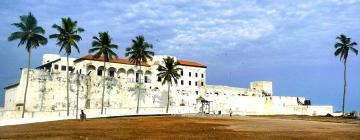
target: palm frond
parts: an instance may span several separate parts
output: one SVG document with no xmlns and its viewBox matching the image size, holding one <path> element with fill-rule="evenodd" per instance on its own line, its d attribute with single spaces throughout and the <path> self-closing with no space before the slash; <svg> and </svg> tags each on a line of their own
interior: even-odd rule
<svg viewBox="0 0 360 140">
<path fill-rule="evenodd" d="M 340 42 L 336 42 L 336 44 L 334 46 L 336 49 L 334 53 L 335 56 L 339 56 L 340 60 L 346 62 L 348 57 L 349 50 L 350 50 L 356 54 L 357 56 L 358 52 L 357 50 L 354 46 L 358 45 L 357 44 L 356 42 L 351 42 L 351 38 L 346 37 L 346 36 L 342 34 L 339 36 L 335 38 Z"/>
<path fill-rule="evenodd" d="M 94 48 L 89 49 L 89 53 L 95 53 L 94 57 L 98 58 L 98 57 L 102 56 L 104 57 L 104 61 L 106 62 L 113 57 L 118 57 L 117 54 L 111 49 L 116 49 L 119 47 L 115 44 L 111 44 L 111 38 L 108 33 L 109 32 L 99 32 L 98 35 L 100 37 L 95 36 L 93 37 L 92 46 Z"/>
<path fill-rule="evenodd" d="M 77 44 L 75 43 L 73 43 L 74 48 L 76 49 L 79 54 L 80 52 L 80 50 Z"/>
<path fill-rule="evenodd" d="M 33 34 L 33 36 L 34 40 L 35 40 L 42 45 L 46 45 L 48 41 L 47 38 L 44 37 L 44 36 L 37 34 Z"/>
<path fill-rule="evenodd" d="M 159 73 L 156 75 L 163 79 L 162 82 L 162 84 L 168 83 L 168 84 L 172 85 L 172 82 L 173 80 L 176 85 L 177 83 L 177 79 L 181 78 L 180 77 L 179 72 L 177 72 L 181 69 L 177 67 L 177 61 L 176 63 L 174 59 L 175 58 L 167 56 L 169 57 L 164 58 L 163 61 L 165 65 L 159 65 L 157 69 Z"/>
<path fill-rule="evenodd" d="M 76 29 L 78 30 L 76 31 L 80 32 L 84 32 L 86 30 L 80 27 Z"/>
<path fill-rule="evenodd" d="M 29 29 L 34 29 L 37 25 L 37 21 L 35 17 L 33 16 L 31 12 L 28 14 L 27 20 L 26 18 L 27 21 L 26 22 Z"/>
<path fill-rule="evenodd" d="M 350 50 L 356 54 L 357 56 L 358 54 L 358 50 L 356 48 L 352 47 L 350 47 Z"/>
<path fill-rule="evenodd" d="M 15 32 L 11 33 L 12 34 L 8 37 L 8 41 L 12 41 L 26 37 L 26 33 L 22 32 Z"/>
<path fill-rule="evenodd" d="M 35 33 L 45 34 L 45 30 L 41 27 L 38 26 L 34 28 L 33 31 Z"/>
<path fill-rule="evenodd" d="M 21 30 L 22 31 L 27 31 L 27 27 L 22 23 L 15 23 L 11 24 L 11 25 L 15 26 Z"/>
<path fill-rule="evenodd" d="M 11 33 L 9 37 L 8 36 L 8 41 L 20 40 L 18 46 L 23 45 L 25 44 L 25 48 L 29 53 L 31 49 L 39 47 L 40 45 L 44 45 L 47 44 L 47 39 L 39 34 L 45 34 L 45 30 L 42 27 L 38 26 L 37 25 L 37 21 L 35 17 L 30 13 L 27 15 L 20 16 L 20 21 L 22 22 L 16 23 L 11 24 L 21 30 L 16 32 Z"/>
<path fill-rule="evenodd" d="M 57 30 L 58 32 L 57 34 L 53 34 L 48 37 L 52 38 L 56 38 L 58 41 L 56 44 L 60 46 L 60 52 L 64 50 L 67 55 L 70 55 L 72 51 L 71 47 L 72 48 L 73 47 L 78 51 L 76 52 L 80 53 L 80 49 L 77 43 L 82 39 L 80 35 L 78 33 L 79 30 L 84 30 L 80 27 L 77 27 L 77 21 L 72 21 L 71 18 L 61 18 L 61 26 L 56 24 L 53 24 L 52 27 L 53 28 Z"/>
<path fill-rule="evenodd" d="M 147 50 L 152 48 L 152 46 L 151 44 L 146 42 L 144 38 L 144 36 L 140 35 L 138 36 L 136 36 L 135 39 L 132 39 L 132 43 L 133 43 L 131 47 L 126 48 L 125 56 L 128 57 L 129 57 L 130 62 L 131 62 L 134 64 L 139 66 L 141 63 L 142 62 L 147 62 L 148 60 L 152 60 L 152 58 L 154 54 L 153 52 Z"/>
</svg>

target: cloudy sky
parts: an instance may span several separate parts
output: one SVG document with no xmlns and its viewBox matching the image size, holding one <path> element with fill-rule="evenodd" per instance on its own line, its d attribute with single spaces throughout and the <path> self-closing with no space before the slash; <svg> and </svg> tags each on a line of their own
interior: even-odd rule
<svg viewBox="0 0 360 140">
<path fill-rule="evenodd" d="M 339 34 L 345 34 L 360 43 L 360 2 L 356 0 L 276 0 L 256 0 L 242 1 L 214 0 L 195 1 L 185 0 L 127 1 L 109 0 L 105 1 L 71 0 L 0 0 L 0 53 L 1 57 L 0 84 L 1 88 L 18 81 L 20 72 L 18 68 L 26 66 L 27 59 L 25 49 L 17 46 L 17 42 L 8 42 L 7 38 L 11 32 L 17 30 L 9 24 L 19 21 L 19 16 L 32 12 L 38 20 L 38 24 L 46 29 L 46 36 L 55 32 L 50 25 L 60 23 L 60 17 L 70 17 L 86 30 L 82 35 L 83 39 L 80 43 L 81 54 L 74 53 L 72 57 L 78 57 L 86 54 L 90 46 L 92 36 L 101 31 L 108 31 L 112 37 L 114 42 L 120 46 L 118 51 L 119 56 L 124 57 L 124 48 L 130 46 L 130 40 L 137 35 L 143 34 L 146 40 L 154 45 L 155 54 L 170 54 L 182 59 L 200 62 L 208 66 L 207 73 L 207 83 L 244 87 L 248 87 L 250 81 L 263 80 L 273 81 L 274 95 L 297 96 L 303 96 L 312 100 L 312 104 L 325 104 L 334 105 L 336 111 L 341 109 L 343 65 L 333 54 L 335 39 Z M 350 55 L 348 69 L 348 83 L 347 110 L 360 110 L 360 56 Z M 48 44 L 35 50 L 31 61 L 33 67 L 40 64 L 42 55 L 46 53 L 58 53 L 59 48 L 55 44 L 54 40 L 50 40 Z M 3 104 L 3 90 L 0 90 L 0 105 Z"/>
</svg>

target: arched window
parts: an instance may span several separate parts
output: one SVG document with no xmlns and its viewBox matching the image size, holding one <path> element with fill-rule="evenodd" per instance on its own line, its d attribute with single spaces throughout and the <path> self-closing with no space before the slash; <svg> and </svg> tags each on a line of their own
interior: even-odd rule
<svg viewBox="0 0 360 140">
<path fill-rule="evenodd" d="M 139 82 L 139 80 L 142 81 L 142 79 L 140 79 L 140 76 L 143 76 L 143 72 L 140 70 L 139 69 L 136 73 L 136 82 Z"/>
<path fill-rule="evenodd" d="M 151 75 L 152 75 L 151 71 L 148 71 L 148 69 L 145 73 L 144 81 L 145 83 L 149 83 L 151 82 L 150 78 L 151 80 Z"/>
<path fill-rule="evenodd" d="M 97 75 L 100 76 L 104 75 L 103 74 L 104 68 L 103 66 L 100 66 L 97 71 Z"/>
<path fill-rule="evenodd" d="M 113 67 L 110 67 L 108 70 L 108 76 L 113 77 L 115 76 L 115 71 L 117 70 Z"/>
<path fill-rule="evenodd" d="M 134 71 L 133 69 L 129 69 L 127 72 L 127 76 L 128 82 L 135 82 L 135 78 Z"/>
<path fill-rule="evenodd" d="M 124 68 L 120 68 L 117 73 L 118 74 L 118 78 L 123 78 L 121 79 L 126 78 L 126 72 Z"/>
<path fill-rule="evenodd" d="M 94 75 L 96 70 L 96 67 L 92 65 L 88 65 L 86 69 L 86 75 L 90 75 L 90 74 Z"/>
</svg>

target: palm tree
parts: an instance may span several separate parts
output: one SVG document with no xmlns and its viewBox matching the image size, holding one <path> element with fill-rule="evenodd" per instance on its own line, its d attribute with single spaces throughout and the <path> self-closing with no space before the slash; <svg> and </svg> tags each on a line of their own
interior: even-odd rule
<svg viewBox="0 0 360 140">
<path fill-rule="evenodd" d="M 133 43 L 131 47 L 127 48 L 126 47 L 126 51 L 125 55 L 127 58 L 128 56 L 131 63 L 136 65 L 137 67 L 138 65 L 141 72 L 141 63 L 145 63 L 149 60 L 152 60 L 153 55 L 154 57 L 154 52 L 147 50 L 153 48 L 152 44 L 149 43 L 145 41 L 144 36 L 140 35 L 141 36 L 137 36 L 135 40 L 133 39 L 132 41 Z M 140 96 L 141 78 L 141 74 L 143 73 L 139 73 L 139 80 L 137 80 L 137 81 L 139 85 L 138 89 L 137 104 L 136 112 L 138 115 L 139 111 L 139 104 Z"/>
<path fill-rule="evenodd" d="M 84 29 L 80 27 L 77 26 L 77 21 L 72 21 L 72 19 L 70 18 L 62 18 L 61 21 L 61 26 L 56 24 L 53 24 L 52 27 L 53 28 L 57 30 L 58 32 L 57 34 L 53 34 L 49 36 L 51 39 L 56 37 L 57 41 L 56 45 L 60 46 L 60 48 L 59 52 L 62 52 L 60 51 L 65 50 L 65 52 L 67 59 L 67 65 L 66 69 L 67 77 L 67 116 L 69 116 L 69 105 L 70 107 L 69 100 L 69 55 L 70 55 L 72 51 L 72 47 L 73 47 L 78 51 L 76 52 L 80 53 L 79 46 L 78 48 L 77 42 L 78 42 L 82 39 L 80 35 L 77 33 L 80 33 L 84 31 Z"/>
<path fill-rule="evenodd" d="M 108 33 L 109 32 L 99 32 L 99 38 L 95 36 L 93 38 L 92 47 L 93 48 L 89 49 L 89 53 L 95 53 L 94 56 L 96 58 L 100 58 L 98 57 L 103 56 L 103 61 L 104 63 L 103 68 L 104 66 L 103 75 L 103 90 L 102 95 L 101 110 L 101 114 L 103 114 L 104 102 L 105 83 L 105 75 L 106 67 L 105 69 L 106 63 L 106 62 L 110 61 L 108 60 L 113 58 L 111 57 L 118 57 L 117 54 L 111 49 L 117 49 L 118 47 L 117 45 L 113 44 L 111 44 L 111 40 L 112 40 Z"/>
<path fill-rule="evenodd" d="M 334 56 L 339 56 L 341 61 L 344 63 L 344 91 L 343 96 L 342 111 L 343 117 L 345 114 L 345 105 L 346 87 L 346 65 L 348 57 L 349 51 L 350 50 L 357 55 L 358 54 L 358 50 L 353 46 L 355 46 L 358 44 L 355 42 L 351 42 L 351 38 L 349 38 L 344 35 L 341 35 L 335 38 L 340 42 L 336 42 L 335 47 L 336 50 L 334 54 L 336 55 Z"/>
<path fill-rule="evenodd" d="M 26 49 L 28 53 L 28 64 L 27 68 L 26 81 L 24 97 L 24 101 L 22 114 L 22 118 L 24 118 L 25 111 L 26 107 L 26 103 L 27 91 L 28 87 L 29 75 L 31 52 L 32 49 L 35 49 L 41 45 L 45 45 L 47 44 L 47 40 L 48 39 L 41 35 L 45 34 L 45 30 L 40 26 L 37 26 L 37 21 L 35 17 L 30 13 L 27 15 L 20 16 L 20 22 L 18 23 L 13 23 L 12 25 L 18 28 L 19 30 L 20 31 L 14 32 L 8 37 L 8 41 L 20 40 L 18 46 L 26 44 Z"/>
<path fill-rule="evenodd" d="M 166 82 L 168 85 L 168 89 L 167 102 L 166 113 L 168 113 L 170 101 L 170 86 L 172 86 L 172 81 L 174 81 L 176 85 L 177 84 L 177 80 L 182 76 L 179 75 L 179 71 L 181 71 L 181 68 L 178 68 L 179 63 L 175 61 L 173 57 L 169 57 L 169 56 L 163 59 L 165 66 L 159 65 L 160 66 L 156 69 L 160 72 L 156 75 L 162 79 L 162 84 L 163 86 Z"/>
</svg>

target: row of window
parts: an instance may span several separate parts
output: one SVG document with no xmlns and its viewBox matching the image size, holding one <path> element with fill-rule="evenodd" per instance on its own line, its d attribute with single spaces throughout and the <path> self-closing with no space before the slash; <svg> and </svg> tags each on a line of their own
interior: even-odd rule
<svg viewBox="0 0 360 140">
<path fill-rule="evenodd" d="M 61 68 L 62 71 L 66 71 L 66 66 L 64 65 L 62 65 Z M 59 65 L 57 64 L 55 64 L 54 67 L 55 70 L 58 70 L 59 69 Z M 74 67 L 70 66 L 69 67 L 69 71 L 73 71 L 74 69 Z"/>
<path fill-rule="evenodd" d="M 188 85 L 191 86 L 192 85 L 192 81 L 188 81 Z M 181 80 L 180 83 L 182 85 L 184 85 L 184 80 Z M 196 87 L 197 85 L 198 87 L 198 82 L 197 81 L 194 82 Z M 158 81 L 161 82 L 161 78 L 159 77 L 158 76 Z M 201 86 L 204 86 L 204 82 L 201 82 Z"/>
<path fill-rule="evenodd" d="M 150 78 L 149 80 L 148 76 L 144 76 L 144 82 L 146 83 L 150 83 Z M 109 71 L 109 75 L 110 77 L 114 77 L 115 75 L 115 71 Z M 97 73 L 98 76 L 102 76 L 103 72 L 102 70 L 98 70 Z M 140 77 L 139 73 L 136 73 L 136 82 L 138 82 L 140 78 L 139 75 Z M 120 78 L 119 76 L 118 78 Z"/>
<path fill-rule="evenodd" d="M 180 73 L 182 77 L 184 74 L 184 72 L 182 71 Z M 193 76 L 192 75 L 191 71 L 190 73 L 189 71 L 189 77 Z M 202 72 L 201 77 L 202 78 L 204 78 L 204 74 Z M 198 77 L 198 73 L 195 73 L 195 77 Z"/>
<path fill-rule="evenodd" d="M 188 81 L 188 85 L 191 86 L 192 84 L 192 82 L 190 81 Z M 184 85 L 184 80 L 181 80 L 181 85 Z M 197 81 L 194 82 L 196 87 L 197 85 L 198 87 L 198 82 Z M 201 82 L 201 86 L 204 86 L 204 82 Z"/>
</svg>

